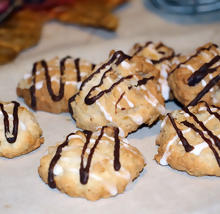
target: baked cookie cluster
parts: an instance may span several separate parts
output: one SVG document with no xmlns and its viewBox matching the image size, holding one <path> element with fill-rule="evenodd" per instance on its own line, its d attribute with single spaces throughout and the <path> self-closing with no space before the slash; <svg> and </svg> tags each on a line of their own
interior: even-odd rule
<svg viewBox="0 0 220 214">
<path fill-rule="evenodd" d="M 220 64 L 220 51 L 215 44 L 209 43 L 198 48 L 194 54 L 188 56 L 176 54 L 173 49 L 161 43 L 148 42 L 143 45 L 139 44 L 134 45 L 128 55 L 122 51 L 111 51 L 107 60 L 96 65 L 95 64 L 79 58 L 66 57 L 62 59 L 56 58 L 49 61 L 44 60 L 34 63 L 31 74 L 26 74 L 17 87 L 17 95 L 24 98 L 25 103 L 34 110 L 40 110 L 54 113 L 69 112 L 80 130 L 69 134 L 63 142 L 49 148 L 48 153 L 41 159 L 38 171 L 42 180 L 52 188 L 56 188 L 62 192 L 74 197 L 83 197 L 89 200 L 96 200 L 113 196 L 124 191 L 127 185 L 139 176 L 145 165 L 144 158 L 140 151 L 128 143 L 126 137 L 143 125 L 152 125 L 159 119 L 164 118 L 156 142 L 159 147 L 154 159 L 161 165 L 169 165 L 175 169 L 188 172 L 190 175 L 199 176 L 207 175 L 220 176 Z M 29 152 L 43 144 L 42 132 L 33 114 L 15 102 L 0 104 L 3 129 L 0 129 L 0 155 L 11 158 Z M 165 109 L 165 101 L 176 99 L 182 105 L 182 109 L 170 112 Z"/>
</svg>

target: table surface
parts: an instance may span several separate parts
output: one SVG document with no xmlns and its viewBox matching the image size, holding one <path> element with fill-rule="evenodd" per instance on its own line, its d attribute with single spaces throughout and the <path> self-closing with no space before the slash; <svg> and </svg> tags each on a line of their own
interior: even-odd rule
<svg viewBox="0 0 220 214">
<path fill-rule="evenodd" d="M 155 138 L 161 128 L 159 123 L 150 128 L 145 127 L 128 136 L 128 141 L 143 152 L 147 165 L 139 178 L 135 180 L 124 193 L 112 198 L 92 202 L 79 198 L 72 198 L 55 190 L 51 189 L 40 180 L 37 171 L 39 159 L 46 153 L 48 146 L 64 140 L 65 136 L 76 128 L 68 113 L 57 115 L 44 112 L 36 112 L 35 114 L 44 132 L 45 142 L 39 149 L 26 155 L 12 159 L 0 158 L 0 187 L 1 191 L 0 198 L 0 213 L 45 213 L 49 214 L 64 213 L 113 213 L 136 213 L 140 214 L 151 213 L 188 213 L 197 214 L 206 213 L 219 214 L 220 208 L 219 200 L 220 194 L 220 182 L 218 177 L 193 177 L 183 172 L 179 172 L 168 167 L 163 167 L 157 164 L 153 159 L 157 149 L 155 145 Z M 56 56 L 63 57 L 67 55 L 86 58 L 97 63 L 106 59 L 110 50 L 115 49 L 129 50 L 135 42 L 161 41 L 174 48 L 178 52 L 189 53 L 199 46 L 211 41 L 220 45 L 220 23 L 186 25 L 168 21 L 153 13 L 147 9 L 142 1 L 133 1 L 116 10 L 115 14 L 120 18 L 120 24 L 118 30 L 114 33 L 102 30 L 72 25 L 63 25 L 56 22 L 50 22 L 44 26 L 41 41 L 37 46 L 29 49 L 20 54 L 14 62 L 1 67 L 0 78 L 0 99 L 5 101 L 16 100 L 25 105 L 22 99 L 16 97 L 16 85 L 26 72 L 30 72 L 33 62 L 42 59 L 49 59 Z M 167 103 L 167 109 L 175 109 L 178 107 L 173 103 Z"/>
</svg>

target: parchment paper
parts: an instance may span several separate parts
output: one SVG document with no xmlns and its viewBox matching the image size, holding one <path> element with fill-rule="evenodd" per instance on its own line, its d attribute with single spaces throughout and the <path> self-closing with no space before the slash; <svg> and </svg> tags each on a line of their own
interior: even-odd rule
<svg viewBox="0 0 220 214">
<path fill-rule="evenodd" d="M 155 138 L 161 128 L 159 122 L 151 128 L 145 127 L 132 134 L 128 138 L 129 142 L 141 150 L 145 158 L 147 165 L 141 174 L 127 189 L 124 193 L 108 199 L 102 199 L 96 202 L 92 202 L 79 198 L 72 198 L 56 190 L 50 189 L 40 178 L 37 171 L 40 159 L 47 151 L 48 146 L 64 141 L 66 135 L 75 130 L 75 124 L 68 113 L 65 113 L 57 115 L 44 112 L 34 112 L 43 131 L 45 142 L 40 148 L 33 152 L 13 159 L 0 158 L 0 213 L 3 214 L 25 213 L 32 214 L 84 213 L 96 214 L 94 213 L 117 214 L 122 213 L 131 214 L 135 213 L 140 214 L 154 213 L 173 214 L 179 213 L 202 214 L 220 214 L 220 179 L 216 177 L 196 177 L 190 176 L 186 173 L 177 171 L 167 166 L 160 166 L 153 159 L 157 151 L 157 147 L 155 144 Z M 179 52 L 190 52 L 195 48 L 209 41 L 216 42 L 220 45 L 219 34 L 215 34 L 220 30 L 212 26 L 206 28 L 197 26 L 198 31 L 194 30 L 187 30 L 185 26 L 183 31 L 179 30 L 170 32 L 170 29 L 182 29 L 169 24 L 164 24 L 164 21 L 158 21 L 157 31 L 139 28 L 135 24 L 134 27 L 137 33 L 121 33 L 130 26 L 129 20 L 124 20 L 130 16 L 129 12 L 143 10 L 136 4 L 136 10 L 129 8 L 125 9 L 124 15 L 119 32 L 119 36 L 109 40 L 92 37 L 95 42 L 90 42 L 77 46 L 70 43 L 66 42 L 60 37 L 53 41 L 49 40 L 47 32 L 44 32 L 42 40 L 39 46 L 35 49 L 31 49 L 25 52 L 21 55 L 12 63 L 8 65 L 0 67 L 0 100 L 7 101 L 16 100 L 25 105 L 22 99 L 16 97 L 16 86 L 19 80 L 23 77 L 24 73 L 30 72 L 34 61 L 41 59 L 49 59 L 55 56 L 59 56 L 63 57 L 67 55 L 86 58 L 95 62 L 99 62 L 105 59 L 111 49 L 121 49 L 126 51 L 132 46 L 134 42 L 144 42 L 149 40 L 158 41 L 162 41 L 174 48 Z M 52 23 L 47 26 L 55 33 L 59 32 L 59 28 Z M 167 104 L 167 109 L 174 109 L 179 108 L 172 102 Z M 148 14 L 147 17 L 157 20 L 154 16 Z M 150 28 L 153 29 L 153 24 L 149 24 Z M 89 32 L 83 32 L 84 35 Z"/>
</svg>

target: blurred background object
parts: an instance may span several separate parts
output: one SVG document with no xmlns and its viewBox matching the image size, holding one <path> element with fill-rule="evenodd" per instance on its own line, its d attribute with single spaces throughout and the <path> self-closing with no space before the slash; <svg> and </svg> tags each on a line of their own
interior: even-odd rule
<svg viewBox="0 0 220 214">
<path fill-rule="evenodd" d="M 156 7 L 160 9 L 164 10 L 168 12 L 176 13 L 191 14 L 195 14 L 214 11 L 220 10 L 220 1 L 218 0 L 151 0 L 152 4 Z"/>
<path fill-rule="evenodd" d="M 0 1 L 0 64 L 4 64 L 12 60 L 23 50 L 37 44 L 40 38 L 43 24 L 48 21 L 52 20 L 56 20 L 63 23 L 83 25 L 84 26 L 88 26 L 105 29 L 111 31 L 115 31 L 118 26 L 118 18 L 111 12 L 119 5 L 128 1 L 129 0 L 14 0 L 6 1 Z"/>
<path fill-rule="evenodd" d="M 161 17 L 166 19 L 169 21 L 175 22 L 181 24 L 210 23 L 215 22 L 220 20 L 220 0 L 144 0 L 144 2 L 147 8 Z"/>
</svg>

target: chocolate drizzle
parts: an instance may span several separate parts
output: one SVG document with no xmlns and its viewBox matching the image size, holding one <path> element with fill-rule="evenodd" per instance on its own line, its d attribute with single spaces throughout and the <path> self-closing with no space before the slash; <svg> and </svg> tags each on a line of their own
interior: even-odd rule
<svg viewBox="0 0 220 214">
<path fill-rule="evenodd" d="M 81 81 L 80 68 L 79 64 L 80 60 L 81 59 L 77 58 L 74 60 L 75 66 L 75 67 L 77 74 L 77 82 L 80 82 Z"/>
<path fill-rule="evenodd" d="M 197 50 L 196 53 L 191 56 L 183 62 L 178 64 L 169 74 L 169 75 L 173 73 L 173 72 L 179 68 L 180 68 L 181 65 L 185 64 L 195 57 L 199 55 L 202 51 L 207 50 L 209 50 L 213 47 L 219 48 L 218 47 L 216 44 L 211 44 L 210 46 L 206 47 L 202 47 Z"/>
<path fill-rule="evenodd" d="M 217 136 L 213 134 L 211 130 L 210 130 L 204 125 L 202 121 L 199 120 L 196 116 L 197 115 L 195 115 L 191 112 L 189 110 L 187 107 L 186 107 L 182 109 L 191 116 L 194 120 L 203 130 L 203 131 L 207 132 L 208 135 L 214 140 L 215 144 L 218 148 L 219 150 L 220 148 L 220 140 Z"/>
<path fill-rule="evenodd" d="M 80 171 L 79 169 L 80 175 L 80 181 L 82 184 L 86 184 L 88 181 L 89 175 L 89 171 L 93 154 L 97 145 L 103 134 L 103 128 L 101 131 L 101 134 L 96 141 L 94 145 L 90 151 L 90 153 L 88 157 L 86 167 L 84 167 L 84 158 L 85 152 L 87 148 L 90 141 L 91 135 L 92 137 L 92 132 L 90 131 L 83 132 L 86 136 L 86 141 L 83 147 L 82 153 L 81 156 Z"/>
<path fill-rule="evenodd" d="M 197 95 L 187 106 L 193 106 L 197 104 L 205 94 L 209 92 L 209 90 L 219 82 L 220 78 L 220 74 L 218 74 L 218 75 L 214 77 L 214 78 L 209 81 L 209 82 Z"/>
<path fill-rule="evenodd" d="M 206 107 L 208 112 L 212 115 L 214 115 L 220 122 L 220 116 L 217 112 L 213 112 L 210 108 L 207 102 L 203 101 L 200 101 L 204 103 Z M 212 107 L 217 108 L 219 111 L 220 109 L 220 108 L 216 106 L 212 105 Z"/>
<path fill-rule="evenodd" d="M 102 80 L 101 80 L 102 82 L 106 74 L 112 70 L 112 68 L 111 64 L 113 64 L 113 62 L 116 66 L 118 65 L 123 61 L 132 57 L 130 56 L 125 54 L 121 51 L 116 51 L 111 57 L 108 62 L 107 62 L 103 64 L 95 71 L 83 81 L 78 92 L 68 100 L 68 105 L 70 114 L 73 116 L 73 111 L 71 105 L 71 104 L 75 99 L 76 97 L 80 92 L 86 83 L 90 81 L 94 76 L 100 73 L 103 69 L 107 69 L 103 75 Z M 93 87 L 90 91 L 94 91 L 93 90 L 100 85 L 102 84 L 100 82 L 98 85 Z M 90 96 L 90 94 L 86 95 L 89 97 Z M 89 98 L 89 102 L 90 102 L 90 98 Z M 88 92 L 90 93 L 92 92 Z"/>
<path fill-rule="evenodd" d="M 119 128 L 114 127 L 114 137 L 115 141 L 114 152 L 114 169 L 117 171 L 119 171 L 121 167 L 120 160 L 120 145 L 119 132 Z"/>
<path fill-rule="evenodd" d="M 34 63 L 32 71 L 32 75 L 33 77 L 32 82 L 32 86 L 30 87 L 31 103 L 31 107 L 34 109 L 36 109 L 36 78 L 37 68 L 38 64 L 40 64 L 44 70 L 45 74 L 46 84 L 49 94 L 52 100 L 56 102 L 60 101 L 63 98 L 64 94 L 64 88 L 65 84 L 62 80 L 63 74 L 64 76 L 65 67 L 65 63 L 67 59 L 71 59 L 70 55 L 60 60 L 60 78 L 59 82 L 60 86 L 59 91 L 57 95 L 55 94 L 52 88 L 51 78 L 50 78 L 48 66 L 46 61 L 44 60 L 42 60 L 39 62 Z M 80 59 L 78 58 L 77 57 L 74 61 L 75 66 L 76 70 L 77 80 L 78 82 L 81 81 L 80 71 L 80 67 L 79 62 L 80 64 Z"/>
<path fill-rule="evenodd" d="M 48 171 L 48 184 L 50 188 L 56 188 L 56 184 L 54 178 L 54 172 L 53 174 L 54 168 L 55 166 L 59 159 L 60 159 L 62 150 L 64 147 L 68 145 L 69 141 L 69 137 L 75 134 L 76 133 L 73 133 L 69 134 L 66 138 L 66 140 L 62 144 L 58 146 L 55 154 L 50 163 Z"/>
<path fill-rule="evenodd" d="M 196 132 L 199 133 L 199 134 L 202 138 L 209 146 L 213 153 L 214 154 L 220 168 L 220 158 L 217 151 L 215 149 L 212 144 L 211 140 L 206 137 L 205 136 L 201 130 L 199 129 L 193 124 L 187 121 L 185 121 L 181 122 L 181 123 L 190 128 Z"/>
<path fill-rule="evenodd" d="M 166 60 L 170 60 L 171 59 L 175 56 L 175 52 L 172 50 L 171 54 L 168 56 L 161 57 L 160 59 L 156 60 L 151 59 L 149 58 L 152 63 L 154 64 L 158 64 Z M 144 45 L 143 46 L 139 46 L 136 51 L 132 56 L 138 55 L 143 49 L 148 47 L 148 46 L 153 43 L 150 41 L 148 42 Z M 163 55 L 166 53 L 164 51 L 160 51 L 158 50 L 162 47 L 165 47 L 163 43 L 161 42 L 154 48 L 159 51 L 157 52 Z"/>
<path fill-rule="evenodd" d="M 18 108 L 20 105 L 18 102 L 14 101 L 11 102 L 14 104 L 13 113 L 13 128 L 12 133 L 10 133 L 9 118 L 8 113 L 4 110 L 4 106 L 1 102 L 0 105 L 0 107 L 3 114 L 4 120 L 3 119 L 4 123 L 4 129 L 5 137 L 8 142 L 9 143 L 11 144 L 15 142 L 17 138 L 18 132 L 19 119 L 18 118 Z M 13 136 L 14 137 L 8 137 L 7 135 L 9 134 Z"/>
<path fill-rule="evenodd" d="M 100 82 L 96 85 L 91 88 L 84 100 L 87 105 L 91 105 L 92 104 L 98 99 L 106 93 L 110 92 L 116 85 L 120 84 L 124 80 L 132 78 L 132 75 L 127 76 L 122 78 L 113 84 L 110 88 L 103 91 L 92 97 L 91 98 L 91 94 L 95 89 L 103 84 L 104 79 L 108 73 L 112 70 L 112 68 L 111 64 L 113 63 L 117 66 L 123 61 L 127 59 L 130 59 L 131 57 L 125 54 L 121 51 L 118 51 L 114 53 L 111 58 L 108 62 L 104 64 L 88 77 L 88 78 L 81 84 L 80 91 L 84 85 L 93 78 L 93 76 L 101 72 L 101 70 L 105 69 L 107 68 L 107 69 L 102 76 Z M 75 100 L 76 95 L 79 95 L 77 94 L 70 98 L 69 104 L 70 103 Z M 109 66 L 111 67 L 108 68 L 108 66 Z M 69 107 L 71 108 L 70 104 Z M 72 112 L 72 110 L 69 111 Z"/>
<path fill-rule="evenodd" d="M 197 128 L 194 124 L 186 120 L 181 122 L 184 125 L 189 128 L 190 128 L 201 136 L 201 137 L 208 145 L 212 151 L 216 159 L 219 166 L 220 168 L 220 159 L 219 155 L 217 151 L 213 145 L 212 140 L 213 140 L 216 147 L 220 150 L 220 139 L 210 130 L 205 126 L 203 122 L 198 119 L 196 115 L 191 112 L 187 107 L 184 107 L 183 109 L 199 126 L 202 129 Z M 186 149 L 185 145 L 189 146 L 188 142 L 186 143 L 187 140 L 184 138 L 181 130 L 176 127 L 175 121 L 172 117 L 170 113 L 169 112 L 168 116 L 180 139 L 181 140 L 186 151 L 186 152 L 190 152 L 193 148 L 192 146 L 192 149 Z M 219 120 L 220 115 L 216 112 L 213 112 L 210 108 L 206 102 L 204 102 L 208 112 L 209 112 L 209 114 L 213 115 Z M 205 133 L 212 139 L 207 138 L 204 133 Z"/>
<path fill-rule="evenodd" d="M 184 137 L 182 132 L 177 126 L 174 119 L 173 118 L 169 112 L 168 115 L 168 116 L 171 122 L 171 123 L 176 131 L 176 132 L 184 147 L 186 152 L 189 152 L 193 150 L 194 148 L 194 147 L 190 145 L 186 138 Z"/>
<path fill-rule="evenodd" d="M 115 114 L 117 114 L 117 106 L 119 102 L 120 102 L 123 97 L 125 93 L 124 91 L 120 96 L 115 105 Z"/>
<path fill-rule="evenodd" d="M 108 72 L 107 73 L 111 71 L 112 69 L 111 64 L 115 63 L 115 65 L 118 65 L 123 61 L 127 59 L 131 59 L 131 56 L 125 54 L 121 51 L 116 51 L 111 57 L 108 62 L 105 63 L 100 66 L 99 68 L 83 81 L 81 85 L 79 90 L 83 90 L 82 89 L 86 83 L 90 81 L 94 76 L 102 71 L 102 70 L 107 68 L 107 71 L 104 73 Z M 107 67 L 110 66 L 109 68 Z"/>
<path fill-rule="evenodd" d="M 90 131 L 83 131 L 86 137 L 86 141 L 84 144 L 81 155 L 81 159 L 79 172 L 80 182 L 84 185 L 88 183 L 90 167 L 95 150 L 96 149 L 104 134 L 104 129 L 108 127 L 104 126 L 101 129 L 100 134 L 97 138 L 94 144 L 91 148 L 87 158 L 86 164 L 84 167 L 84 160 L 86 151 L 90 142 L 90 140 L 92 136 L 92 132 Z M 51 188 L 55 188 L 56 184 L 54 178 L 54 168 L 59 159 L 60 159 L 62 150 L 65 146 L 68 146 L 70 136 L 75 134 L 76 133 L 72 133 L 67 136 L 65 142 L 58 146 L 55 154 L 50 163 L 48 173 L 48 184 Z M 120 148 L 119 129 L 115 127 L 113 128 L 114 132 L 114 137 L 115 141 L 114 150 L 114 168 L 116 171 L 120 170 L 121 166 L 120 161 Z"/>
<path fill-rule="evenodd" d="M 135 56 L 139 53 L 145 48 L 149 46 L 151 43 L 152 45 L 152 41 L 148 41 L 150 42 L 146 42 L 145 45 L 141 46 L 139 44 L 139 46 L 135 52 L 132 56 Z"/>
<path fill-rule="evenodd" d="M 80 180 L 81 184 L 87 184 L 89 177 L 89 172 L 91 164 L 92 158 L 96 148 L 104 134 L 104 130 L 106 127 L 107 126 L 103 126 L 101 130 L 100 134 L 96 140 L 94 144 L 90 150 L 90 152 L 88 156 L 86 165 L 84 168 L 84 158 L 85 152 L 87 148 L 90 141 L 91 135 L 92 137 L 92 132 L 88 131 L 87 132 L 86 142 L 84 145 L 81 156 L 80 171 L 79 169 L 80 175 Z M 114 137 L 115 141 L 114 152 L 114 168 L 116 171 L 120 170 L 121 165 L 120 162 L 120 141 L 118 136 L 119 132 L 119 129 L 114 127 Z"/>
<path fill-rule="evenodd" d="M 170 60 L 175 56 L 175 52 L 171 49 L 171 51 L 170 55 L 166 56 L 163 57 L 157 60 L 152 60 L 154 59 L 151 60 L 153 64 L 158 64 L 166 60 Z M 166 53 L 162 51 L 160 51 L 158 50 L 162 47 L 166 47 L 165 46 L 161 41 L 156 47 L 156 49 L 159 51 L 157 52 L 163 55 Z"/>
<path fill-rule="evenodd" d="M 138 80 L 137 85 L 134 87 L 142 86 L 140 85 L 145 85 L 148 81 L 154 79 L 154 76 L 152 76 L 148 78 L 144 78 L 140 80 Z"/>
<path fill-rule="evenodd" d="M 209 62 L 204 64 L 188 78 L 188 85 L 190 86 L 194 86 L 200 82 L 207 74 L 208 76 L 208 73 L 212 73 L 216 71 L 219 66 L 213 67 L 215 68 L 209 68 L 213 65 L 220 60 L 220 56 L 216 55 L 218 56 L 216 56 Z"/>
<path fill-rule="evenodd" d="M 92 97 L 90 97 L 92 92 L 93 91 L 99 86 L 103 84 L 104 75 L 103 75 L 99 84 L 91 88 L 89 92 L 85 98 L 85 100 L 84 100 L 87 105 L 90 105 L 96 102 L 96 100 L 103 96 L 106 92 L 107 93 L 111 92 L 111 90 L 122 82 L 127 79 L 131 79 L 133 76 L 134 75 L 129 75 L 125 77 L 123 77 L 116 82 L 109 88 L 100 92 L 96 95 Z"/>
</svg>

